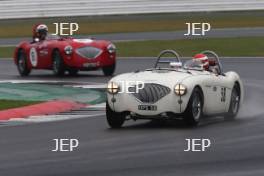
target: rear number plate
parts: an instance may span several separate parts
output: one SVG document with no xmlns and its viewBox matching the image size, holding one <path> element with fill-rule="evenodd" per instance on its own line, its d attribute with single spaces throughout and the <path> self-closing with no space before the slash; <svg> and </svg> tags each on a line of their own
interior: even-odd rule
<svg viewBox="0 0 264 176">
<path fill-rule="evenodd" d="M 138 109 L 141 110 L 152 111 L 156 111 L 157 110 L 157 106 L 155 105 L 138 105 Z"/>
</svg>

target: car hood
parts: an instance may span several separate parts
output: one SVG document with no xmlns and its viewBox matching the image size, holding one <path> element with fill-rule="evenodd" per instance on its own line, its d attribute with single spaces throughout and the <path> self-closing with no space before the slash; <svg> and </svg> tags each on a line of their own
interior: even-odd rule
<svg viewBox="0 0 264 176">
<path fill-rule="evenodd" d="M 141 72 L 127 73 L 119 75 L 110 80 L 110 81 L 117 82 L 129 82 L 127 81 L 136 82 L 153 83 L 165 85 L 171 87 L 171 88 L 175 86 L 175 84 L 180 83 L 185 79 L 188 77 L 190 77 L 196 75 L 195 73 L 190 73 L 183 71 L 184 72 L 179 71 L 175 71 L 159 70 L 154 70 L 152 71 L 145 71 Z"/>
<path fill-rule="evenodd" d="M 67 40 L 68 44 L 69 44 L 75 48 L 85 47 L 86 46 L 91 46 L 99 48 L 104 49 L 112 42 L 103 40 L 85 39 L 69 39 Z"/>
</svg>

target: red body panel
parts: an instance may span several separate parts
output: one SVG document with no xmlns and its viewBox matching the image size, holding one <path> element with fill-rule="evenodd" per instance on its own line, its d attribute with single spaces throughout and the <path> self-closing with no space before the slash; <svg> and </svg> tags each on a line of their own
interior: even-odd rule
<svg viewBox="0 0 264 176">
<path fill-rule="evenodd" d="M 64 62 L 65 66 L 68 68 L 75 68 L 81 70 L 91 70 L 98 69 L 105 66 L 109 66 L 115 64 L 116 58 L 116 52 L 110 53 L 107 48 L 112 42 L 102 40 L 80 39 L 67 38 L 67 39 L 61 38 L 63 39 L 51 39 L 43 41 L 33 43 L 27 42 L 21 42 L 16 48 L 14 55 L 14 61 L 16 65 L 17 63 L 18 50 L 23 49 L 26 54 L 27 58 L 27 64 L 28 68 L 33 69 L 52 69 L 52 55 L 54 50 L 59 50 Z M 89 58 L 85 58 L 79 55 L 76 51 L 76 49 L 80 48 L 88 46 L 97 48 L 102 51 L 100 55 L 93 59 Z M 65 53 L 64 48 L 70 45 L 73 49 L 72 54 L 68 55 Z M 36 59 L 33 63 L 30 55 L 35 50 L 36 55 L 35 57 Z"/>
</svg>

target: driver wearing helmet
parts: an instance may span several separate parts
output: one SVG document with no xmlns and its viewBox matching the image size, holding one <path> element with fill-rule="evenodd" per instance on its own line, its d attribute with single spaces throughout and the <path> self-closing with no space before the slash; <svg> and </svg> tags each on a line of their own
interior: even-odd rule
<svg viewBox="0 0 264 176">
<path fill-rule="evenodd" d="M 216 65 L 215 61 L 211 60 L 209 60 L 207 56 L 204 54 L 197 54 L 192 58 L 195 60 L 199 60 L 201 63 L 204 70 L 207 71 L 214 73 L 217 75 L 219 74 L 219 70 L 217 66 Z"/>
<path fill-rule="evenodd" d="M 33 42 L 36 42 L 36 39 L 40 41 L 46 40 L 47 35 L 48 31 L 48 29 L 47 25 L 43 24 L 38 24 L 34 26 L 33 29 Z"/>
<path fill-rule="evenodd" d="M 192 58 L 195 60 L 196 60 L 200 61 L 204 70 L 209 71 L 209 61 L 208 57 L 204 54 L 197 54 Z"/>
</svg>

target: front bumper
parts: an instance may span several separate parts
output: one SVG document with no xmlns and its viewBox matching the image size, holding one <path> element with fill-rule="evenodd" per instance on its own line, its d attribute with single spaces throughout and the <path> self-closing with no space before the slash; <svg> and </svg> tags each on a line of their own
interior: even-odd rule
<svg viewBox="0 0 264 176">
<path fill-rule="evenodd" d="M 116 60 L 116 53 L 110 54 L 107 52 L 103 52 L 102 54 L 97 57 L 93 59 L 89 59 L 81 57 L 81 56 L 76 53 L 74 53 L 71 55 L 65 55 L 64 57 L 64 61 L 65 65 L 71 68 L 76 68 L 82 70 L 90 70 L 100 68 L 105 66 L 109 66 L 114 64 Z"/>
<path fill-rule="evenodd" d="M 181 97 L 176 95 L 174 92 L 170 92 L 170 93 L 156 102 L 154 103 L 143 103 L 134 96 L 132 94 L 126 93 L 111 94 L 107 93 L 107 100 L 110 107 L 113 111 L 118 112 L 128 112 L 136 115 L 143 116 L 157 116 L 165 113 L 169 113 L 180 114 L 184 112 L 187 106 L 188 102 L 187 98 L 184 96 Z M 155 106 L 154 110 L 140 110 L 138 107 L 142 105 L 145 106 L 152 105 L 150 106 Z"/>
</svg>

